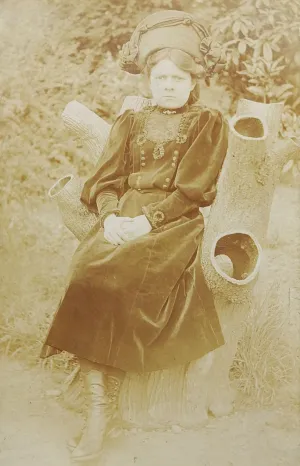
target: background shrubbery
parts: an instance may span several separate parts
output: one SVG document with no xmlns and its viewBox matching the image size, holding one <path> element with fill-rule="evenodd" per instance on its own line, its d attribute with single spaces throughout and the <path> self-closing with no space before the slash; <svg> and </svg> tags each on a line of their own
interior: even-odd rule
<svg viewBox="0 0 300 466">
<path fill-rule="evenodd" d="M 121 46 L 129 37 L 137 23 L 149 12 L 167 8 L 185 9 L 192 12 L 207 25 L 213 18 L 213 31 L 223 45 L 226 66 L 216 83 L 225 86 L 232 103 L 230 113 L 234 112 L 237 99 L 243 97 L 266 102 L 285 101 L 284 133 L 300 135 L 299 117 L 300 107 L 300 57 L 299 46 L 300 6 L 293 2 L 276 0 L 270 5 L 269 0 L 255 0 L 222 2 L 159 0 L 150 2 L 145 0 L 114 1 L 104 0 L 87 0 L 83 2 L 52 0 L 37 1 L 33 0 L 17 1 L 11 0 L 2 2 L 3 8 L 0 36 L 1 66 L 0 84 L 1 92 L 0 98 L 1 154 L 0 167 L 2 175 L 0 185 L 2 202 L 9 203 L 12 199 L 21 200 L 24 195 L 45 195 L 52 182 L 63 173 L 76 169 L 84 176 L 91 167 L 84 153 L 75 141 L 71 140 L 64 131 L 60 117 L 63 108 L 70 100 L 77 99 L 111 122 L 120 106 L 125 95 L 139 93 L 138 77 L 129 75 L 119 70 L 116 60 Z"/>
<path fill-rule="evenodd" d="M 264 102 L 285 101 L 282 134 L 300 136 L 299 116 L 300 112 L 300 65 L 299 44 L 300 10 L 298 3 L 285 0 L 210 1 L 168 0 L 113 0 L 87 0 L 80 2 L 73 0 L 2 0 L 0 18 L 0 168 L 1 172 L 0 183 L 0 246 L 1 276 L 0 349 L 11 355 L 24 354 L 27 359 L 37 360 L 38 351 L 64 286 L 64 279 L 76 242 L 61 224 L 56 208 L 47 198 L 47 191 L 59 177 L 71 172 L 86 176 L 93 168 L 79 141 L 72 140 L 63 127 L 61 113 L 68 102 L 76 99 L 111 123 L 126 95 L 138 94 L 140 90 L 139 78 L 120 71 L 117 62 L 118 52 L 123 43 L 128 40 L 135 26 L 147 13 L 170 8 L 191 11 L 207 26 L 212 23 L 215 36 L 222 43 L 226 65 L 221 74 L 213 79 L 209 89 L 203 84 L 202 98 L 210 105 L 219 107 L 228 117 L 234 112 L 237 100 L 244 97 Z M 259 367 L 268 367 L 279 384 L 291 368 L 286 358 L 282 367 L 280 354 L 275 352 L 273 343 L 265 351 L 263 361 L 254 354 L 252 342 L 259 329 L 249 327 L 240 354 L 238 369 L 243 391 L 253 394 L 258 385 Z M 282 248 L 282 242 L 275 241 L 272 250 Z M 269 318 L 269 310 L 266 317 L 260 328 L 265 328 Z M 296 163 L 290 162 L 296 176 L 298 172 Z M 275 321 L 284 312 L 284 304 Z M 280 258 L 288 253 L 281 250 Z M 292 254 L 285 259 L 292 260 Z"/>
<path fill-rule="evenodd" d="M 275 102 L 285 102 L 286 106 L 283 122 L 283 135 L 300 135 L 300 67 L 300 3 L 287 0 L 251 0 L 241 1 L 230 1 L 230 8 L 226 7 L 227 2 L 213 2 L 219 6 L 219 12 L 217 20 L 213 23 L 213 29 L 222 42 L 226 65 L 224 70 L 221 74 L 220 80 L 230 92 L 234 103 L 238 99 L 242 97 L 266 103 Z"/>
</svg>

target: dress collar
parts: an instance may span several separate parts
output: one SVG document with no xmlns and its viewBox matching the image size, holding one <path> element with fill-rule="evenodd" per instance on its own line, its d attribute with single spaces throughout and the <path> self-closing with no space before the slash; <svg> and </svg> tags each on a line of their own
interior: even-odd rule
<svg viewBox="0 0 300 466">
<path fill-rule="evenodd" d="M 170 109 L 158 106 L 159 105 L 155 105 L 155 107 L 159 112 L 167 115 L 178 114 L 183 113 L 187 111 L 189 107 L 189 106 L 187 103 L 183 106 L 178 108 L 172 109 Z"/>
</svg>

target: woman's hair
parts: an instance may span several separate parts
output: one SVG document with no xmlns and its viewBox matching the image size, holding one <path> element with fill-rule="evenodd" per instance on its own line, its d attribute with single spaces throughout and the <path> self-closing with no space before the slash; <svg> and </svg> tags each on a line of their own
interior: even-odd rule
<svg viewBox="0 0 300 466">
<path fill-rule="evenodd" d="M 170 59 L 177 67 L 186 72 L 190 73 L 193 80 L 197 82 L 194 88 L 191 92 L 189 97 L 188 102 L 191 105 L 198 101 L 200 97 L 200 92 L 199 77 L 205 74 L 204 68 L 200 64 L 196 63 L 192 56 L 185 52 L 178 49 L 169 48 L 165 48 L 152 53 L 148 58 L 146 64 L 143 70 L 143 75 L 149 79 L 151 73 L 151 69 L 159 62 L 164 59 Z"/>
</svg>

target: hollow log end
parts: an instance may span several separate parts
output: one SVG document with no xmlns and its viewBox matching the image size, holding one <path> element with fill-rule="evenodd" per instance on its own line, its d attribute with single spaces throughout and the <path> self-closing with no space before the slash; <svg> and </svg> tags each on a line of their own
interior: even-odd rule
<svg viewBox="0 0 300 466">
<path fill-rule="evenodd" d="M 231 132 L 235 135 L 243 139 L 248 140 L 265 140 L 268 136 L 269 132 L 266 120 L 262 117 L 251 114 L 244 114 L 240 115 L 236 115 L 232 117 L 229 123 Z"/>
</svg>

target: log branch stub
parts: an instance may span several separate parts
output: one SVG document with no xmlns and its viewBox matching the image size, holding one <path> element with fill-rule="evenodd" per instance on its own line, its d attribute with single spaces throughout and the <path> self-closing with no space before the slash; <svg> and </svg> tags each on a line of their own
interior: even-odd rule
<svg viewBox="0 0 300 466">
<path fill-rule="evenodd" d="M 209 287 L 215 295 L 221 295 L 229 301 L 236 303 L 244 303 L 251 299 L 252 289 L 258 277 L 262 252 L 261 243 L 263 237 L 267 230 L 267 226 L 262 222 L 258 225 L 257 218 L 262 218 L 262 212 L 269 212 L 271 200 L 267 202 L 269 187 L 267 181 L 262 187 L 258 181 L 256 170 L 259 158 L 265 160 L 268 156 L 268 148 L 266 143 L 268 136 L 268 129 L 265 120 L 249 114 L 234 116 L 229 122 L 229 140 L 228 149 L 218 183 L 217 192 L 203 236 L 201 260 L 206 281 Z M 225 269 L 222 263 L 226 257 L 231 266 L 229 273 L 227 265 Z"/>
<path fill-rule="evenodd" d="M 238 103 L 236 112 L 236 116 L 241 116 L 247 114 L 247 115 L 251 114 L 265 120 L 267 125 L 268 131 L 268 136 L 270 144 L 271 144 L 278 138 L 278 134 L 280 130 L 282 113 L 284 106 L 284 102 L 266 104 L 246 99 L 240 99 Z"/>
<path fill-rule="evenodd" d="M 79 241 L 82 241 L 99 220 L 98 215 L 90 212 L 84 204 L 80 200 L 81 193 L 83 188 L 83 181 L 78 177 L 70 174 L 61 178 L 52 186 L 48 192 L 48 194 L 51 199 L 55 199 L 59 207 L 61 217 L 65 225 L 74 235 Z"/>
<path fill-rule="evenodd" d="M 91 158 L 93 163 L 97 165 L 97 163 L 106 143 L 111 127 L 105 120 L 97 115 L 82 104 L 74 100 L 67 104 L 62 114 L 62 118 L 67 129 L 74 135 L 80 139 L 87 149 Z"/>
</svg>

